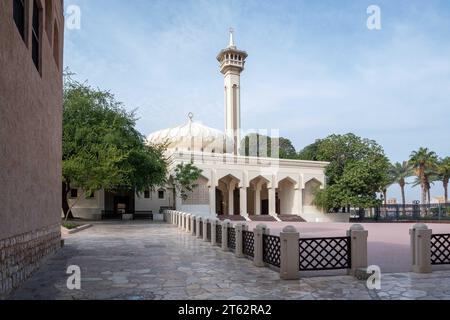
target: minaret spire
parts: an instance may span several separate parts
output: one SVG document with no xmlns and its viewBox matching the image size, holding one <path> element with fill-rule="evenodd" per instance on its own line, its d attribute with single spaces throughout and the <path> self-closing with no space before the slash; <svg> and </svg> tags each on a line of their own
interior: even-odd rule
<svg viewBox="0 0 450 320">
<path fill-rule="evenodd" d="M 228 48 L 232 48 L 235 49 L 236 47 L 234 40 L 234 30 L 235 29 L 231 28 L 229 30 L 229 44 Z"/>
</svg>

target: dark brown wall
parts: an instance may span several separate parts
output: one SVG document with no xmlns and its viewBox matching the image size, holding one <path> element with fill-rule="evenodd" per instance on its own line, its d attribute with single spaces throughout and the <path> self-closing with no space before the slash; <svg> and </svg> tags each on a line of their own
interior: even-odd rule
<svg viewBox="0 0 450 320">
<path fill-rule="evenodd" d="M 25 41 L 21 38 L 13 19 L 13 0 L 0 0 L 0 240 L 56 224 L 61 220 L 61 177 L 62 86 L 63 36 L 64 31 L 63 8 L 63 1 L 55 0 L 39 1 L 42 10 L 40 35 L 41 41 L 41 69 L 39 73 L 33 63 L 31 53 L 31 0 L 25 0 L 28 14 L 28 23 L 26 23 Z M 58 26 L 59 49 L 57 47 L 58 58 L 54 57 L 53 44 L 55 36 L 53 35 L 54 23 Z M 45 12 L 45 7 L 52 9 L 51 15 Z M 50 26 L 46 20 L 47 16 L 51 18 Z M 61 63 L 58 67 L 56 59 Z M 51 34 L 47 34 L 48 29 Z"/>
</svg>

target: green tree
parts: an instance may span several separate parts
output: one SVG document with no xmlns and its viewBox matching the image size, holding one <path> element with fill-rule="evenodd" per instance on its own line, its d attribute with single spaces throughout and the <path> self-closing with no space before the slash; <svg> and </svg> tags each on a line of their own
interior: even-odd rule
<svg viewBox="0 0 450 320">
<path fill-rule="evenodd" d="M 444 194 L 445 203 L 448 203 L 448 187 L 450 176 L 450 157 L 446 157 L 446 158 L 440 160 L 437 165 L 436 172 L 440 180 L 442 181 L 444 190 Z"/>
<path fill-rule="evenodd" d="M 402 163 L 396 163 L 390 166 L 389 173 L 390 176 L 393 182 L 398 184 L 400 186 L 401 190 L 402 202 L 403 210 L 403 214 L 407 213 L 406 212 L 405 203 L 406 205 L 405 189 L 406 183 L 407 185 L 406 179 L 412 175 L 413 173 L 410 164 L 406 161 Z"/>
<path fill-rule="evenodd" d="M 64 88 L 63 121 L 63 140 L 62 185 L 63 189 L 62 208 L 66 218 L 73 218 L 68 199 L 68 195 L 72 187 L 81 188 L 88 194 L 100 189 L 122 189 L 134 190 L 138 193 L 164 183 L 167 172 L 167 164 L 164 155 L 165 146 L 154 146 L 146 145 L 144 137 L 135 129 L 136 119 L 134 113 L 125 111 L 122 104 L 116 101 L 111 93 L 95 89 L 86 84 L 82 84 L 73 80 L 70 76 L 66 74 Z"/>
<path fill-rule="evenodd" d="M 332 135 L 322 140 L 318 140 L 313 144 L 308 146 L 299 153 L 300 158 L 304 160 L 323 161 L 331 162 L 326 169 L 327 181 L 327 187 L 323 190 L 318 190 L 316 193 L 315 204 L 324 210 L 337 212 L 341 209 L 347 210 L 351 207 L 364 208 L 372 207 L 378 205 L 377 194 L 386 184 L 389 179 L 388 174 L 389 162 L 383 151 L 382 147 L 372 140 L 361 138 L 351 133 L 344 135 Z"/>
<path fill-rule="evenodd" d="M 418 178 L 421 186 L 422 193 L 421 199 L 423 205 L 427 202 L 427 195 L 430 189 L 430 176 L 435 168 L 438 160 L 438 158 L 435 152 L 431 151 L 427 148 L 420 148 L 419 150 L 411 153 L 409 162 L 413 169 L 415 174 Z"/>
<path fill-rule="evenodd" d="M 246 156 L 269 157 L 275 156 L 275 152 L 273 155 L 271 149 L 272 145 L 272 141 L 275 139 L 267 136 L 254 133 L 248 135 L 243 139 L 241 143 L 244 147 L 241 153 Z M 289 139 L 282 137 L 276 139 L 278 139 L 279 152 L 278 157 L 281 159 L 297 159 L 298 155 L 296 150 L 292 143 Z"/>
<path fill-rule="evenodd" d="M 317 141 L 307 146 L 299 152 L 297 157 L 299 160 L 314 161 L 318 161 L 317 156 L 318 158 L 318 150 L 321 140 L 315 140 Z"/>
<path fill-rule="evenodd" d="M 178 193 L 183 200 L 187 200 L 190 192 L 192 192 L 197 186 L 196 182 L 201 177 L 202 170 L 198 168 L 192 163 L 185 164 L 183 163 L 177 165 L 175 169 L 175 174 L 172 178 L 173 182 L 174 182 L 175 188 Z"/>
</svg>

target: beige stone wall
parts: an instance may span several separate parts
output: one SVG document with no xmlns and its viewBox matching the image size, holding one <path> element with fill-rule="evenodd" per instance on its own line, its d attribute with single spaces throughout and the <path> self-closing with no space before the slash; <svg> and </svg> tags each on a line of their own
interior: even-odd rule
<svg viewBox="0 0 450 320">
<path fill-rule="evenodd" d="M 135 211 L 151 211 L 155 214 L 159 213 L 161 207 L 170 207 L 174 206 L 173 192 L 173 188 L 163 187 L 165 188 L 156 188 L 150 192 L 150 198 L 146 199 L 144 196 L 144 194 L 136 195 L 135 200 Z M 158 194 L 158 190 L 165 190 L 164 199 L 159 199 Z"/>
<path fill-rule="evenodd" d="M 64 26 L 62 0 L 52 0 L 47 7 L 52 9 L 51 15 L 45 14 L 46 1 L 38 0 L 42 9 L 40 34 L 41 68 L 37 70 L 32 60 L 31 47 L 31 31 L 32 1 L 25 0 L 26 7 L 25 42 L 21 37 L 13 19 L 13 0 L 2 0 L 0 4 L 0 240 L 11 239 L 14 243 L 20 235 L 38 236 L 38 230 L 44 230 L 59 223 L 61 214 L 61 138 L 62 116 L 62 54 Z M 46 28 L 46 18 L 51 17 L 51 24 L 57 23 L 59 31 L 59 46 L 57 51 L 59 55 L 55 60 L 53 49 L 53 28 Z M 32 259 L 24 258 L 10 272 L 20 271 L 20 266 L 28 264 L 32 266 L 44 254 L 36 253 Z M 24 273 L 20 273 L 16 278 L 12 275 L 13 282 L 18 283 Z M 40 245 L 39 237 L 26 245 Z M 13 244 L 13 255 L 20 253 Z M 1 260 L 0 267 L 5 267 L 5 260 Z M 37 247 L 37 252 L 48 252 Z M 49 36 L 47 30 L 51 30 Z"/>
<path fill-rule="evenodd" d="M 5 294 L 16 288 L 25 280 L 38 268 L 41 260 L 45 257 L 55 252 L 61 246 L 61 227 L 59 223 L 58 224 L 23 234 L 17 235 L 10 238 L 0 240 L 0 298 Z"/>
</svg>

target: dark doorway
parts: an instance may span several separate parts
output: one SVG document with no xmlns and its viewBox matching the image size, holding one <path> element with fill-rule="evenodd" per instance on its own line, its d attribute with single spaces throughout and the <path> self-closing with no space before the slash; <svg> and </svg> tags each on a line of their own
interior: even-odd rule
<svg viewBox="0 0 450 320">
<path fill-rule="evenodd" d="M 281 208 L 281 202 L 279 198 L 279 194 L 277 192 L 276 195 L 276 213 L 279 214 L 280 214 Z"/>
<path fill-rule="evenodd" d="M 224 210 L 223 195 L 221 191 L 217 188 L 216 189 L 216 213 L 219 215 L 224 215 Z"/>
<path fill-rule="evenodd" d="M 269 201 L 267 198 L 266 200 L 262 200 L 261 203 L 261 214 L 264 215 L 268 215 L 269 213 Z"/>
<path fill-rule="evenodd" d="M 129 213 L 129 209 L 130 197 L 128 196 L 115 196 L 113 202 L 114 200 L 114 214 L 119 215 L 125 214 Z"/>
<path fill-rule="evenodd" d="M 240 215 L 240 191 L 239 189 L 235 189 L 233 192 L 233 203 L 234 215 Z"/>
<path fill-rule="evenodd" d="M 135 214 L 135 195 L 134 191 L 116 190 L 111 190 L 109 191 L 105 191 L 105 196 L 104 201 L 105 209 L 103 212 L 103 219 L 117 219 L 121 220 L 123 214 Z"/>
</svg>

